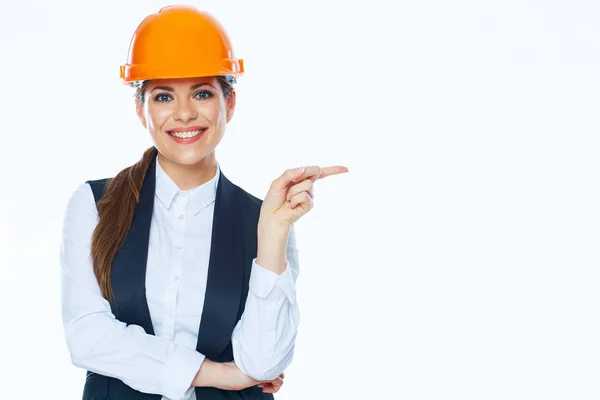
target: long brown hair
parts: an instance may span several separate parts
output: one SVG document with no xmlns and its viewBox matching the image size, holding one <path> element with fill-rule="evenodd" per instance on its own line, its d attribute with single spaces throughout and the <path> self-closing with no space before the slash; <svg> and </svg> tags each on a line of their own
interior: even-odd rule
<svg viewBox="0 0 600 400">
<path fill-rule="evenodd" d="M 112 264 L 115 257 L 125 240 L 131 226 L 135 208 L 139 201 L 142 186 L 148 167 L 159 151 L 153 146 L 145 151 L 141 159 L 135 164 L 124 169 L 108 181 L 103 197 L 97 204 L 99 219 L 98 223 L 92 235 L 91 252 L 94 273 L 99 284 L 103 297 L 109 300 L 113 299 L 111 276 Z M 227 100 L 234 90 L 230 80 L 220 75 L 217 79 Z M 145 81 L 137 87 L 135 94 L 136 101 L 144 102 L 144 93 L 149 81 Z"/>
</svg>

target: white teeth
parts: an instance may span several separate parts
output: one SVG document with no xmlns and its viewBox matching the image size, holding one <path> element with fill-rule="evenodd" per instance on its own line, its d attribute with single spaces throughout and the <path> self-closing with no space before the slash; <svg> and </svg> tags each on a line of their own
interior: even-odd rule
<svg viewBox="0 0 600 400">
<path fill-rule="evenodd" d="M 203 129 L 200 130 L 183 132 L 169 132 L 171 135 L 180 138 L 190 138 L 195 136 L 199 134 L 205 130 Z"/>
</svg>

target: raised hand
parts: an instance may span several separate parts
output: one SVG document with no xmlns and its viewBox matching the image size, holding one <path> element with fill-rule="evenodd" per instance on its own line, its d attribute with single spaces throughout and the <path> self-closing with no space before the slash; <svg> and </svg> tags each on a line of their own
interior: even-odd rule
<svg viewBox="0 0 600 400">
<path fill-rule="evenodd" d="M 313 187 L 315 181 L 330 176 L 348 172 L 348 168 L 341 166 L 320 167 L 318 166 L 308 166 L 295 169 L 288 169 L 279 177 L 273 181 L 261 207 L 260 220 L 271 219 L 281 226 L 288 227 L 295 222 L 302 216 L 312 209 L 314 196 Z"/>
</svg>

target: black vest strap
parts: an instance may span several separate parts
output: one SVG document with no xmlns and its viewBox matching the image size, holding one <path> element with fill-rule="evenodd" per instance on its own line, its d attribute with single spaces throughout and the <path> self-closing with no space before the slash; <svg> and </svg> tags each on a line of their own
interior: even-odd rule
<svg viewBox="0 0 600 400">
<path fill-rule="evenodd" d="M 96 204 L 100 201 L 104 194 L 106 185 L 110 179 L 106 178 L 105 179 L 95 180 L 90 180 L 85 183 L 90 184 L 94 197 Z"/>
</svg>

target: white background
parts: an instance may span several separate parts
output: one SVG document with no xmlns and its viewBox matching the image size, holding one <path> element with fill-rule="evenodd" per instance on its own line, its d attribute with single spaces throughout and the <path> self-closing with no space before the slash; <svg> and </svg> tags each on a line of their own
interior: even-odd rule
<svg viewBox="0 0 600 400">
<path fill-rule="evenodd" d="M 600 158 L 599 114 L 600 98 L 600 7 L 596 1 L 559 0 L 449 1 L 204 1 L 191 3 L 214 14 L 226 27 L 247 72 L 237 85 L 239 107 L 216 154 L 227 177 L 261 198 L 272 180 L 286 168 L 304 164 L 347 165 L 351 173 L 318 181 L 314 209 L 297 224 L 301 269 L 298 287 L 302 319 L 295 358 L 277 399 L 538 400 L 600 399 Z M 68 197 L 84 180 L 108 177 L 137 161 L 152 142 L 135 117 L 131 90 L 117 80 L 133 31 L 145 16 L 168 4 L 157 1 L 1 1 L 0 6 L 0 124 L 1 128 L 0 265 L 0 378 L 3 398 L 47 396 L 64 399 L 80 399 L 85 373 L 71 365 L 61 326 L 58 260 L 62 219 Z"/>
</svg>

